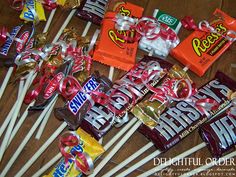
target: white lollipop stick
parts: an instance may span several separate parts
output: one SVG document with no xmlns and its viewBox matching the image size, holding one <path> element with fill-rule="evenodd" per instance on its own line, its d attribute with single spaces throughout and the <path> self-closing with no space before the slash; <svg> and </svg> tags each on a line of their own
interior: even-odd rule
<svg viewBox="0 0 236 177">
<path fill-rule="evenodd" d="M 0 138 L 1 136 L 5 130 L 11 119 L 17 104 L 17 101 L 16 101 L 13 106 L 11 110 L 3 123 L 0 129 Z M 22 87 L 24 83 L 24 81 L 20 82 L 18 93 L 18 98 L 19 98 L 21 93 L 23 89 Z"/>
<path fill-rule="evenodd" d="M 130 156 L 125 160 L 118 165 L 107 173 L 102 176 L 104 177 L 109 177 L 111 176 L 124 167 L 132 161 L 141 155 L 153 146 L 153 144 L 154 143 L 150 142 L 147 144 L 139 150 Z"/>
<path fill-rule="evenodd" d="M 87 23 L 83 32 L 81 36 L 84 37 L 86 36 L 90 28 L 92 23 L 90 21 L 88 22 Z"/>
<path fill-rule="evenodd" d="M 13 71 L 14 67 L 9 67 L 8 71 L 1 86 L 0 91 L 0 100 L 5 90 L 11 76 Z"/>
<path fill-rule="evenodd" d="M 122 136 L 136 121 L 137 120 L 133 119 L 123 127 L 109 142 L 104 146 L 104 150 L 106 151 Z M 38 171 L 33 175 L 33 177 L 37 177 L 40 176 L 49 168 L 57 161 L 62 157 L 61 153 L 58 153 L 57 155 L 46 164 Z"/>
<path fill-rule="evenodd" d="M 138 119 L 134 117 L 133 120 L 134 118 L 137 122 L 135 124 L 127 133 L 115 146 L 98 165 L 94 170 L 93 174 L 89 175 L 89 177 L 95 177 L 100 171 L 107 163 L 116 153 L 122 146 L 131 136 L 137 129 L 141 124 L 141 122 L 136 120 Z"/>
<path fill-rule="evenodd" d="M 43 34 L 44 33 L 48 32 L 48 30 L 50 26 L 51 23 L 56 11 L 56 7 L 55 9 L 53 9 L 50 13 L 49 17 L 45 26 L 43 30 Z"/>
<path fill-rule="evenodd" d="M 155 154 L 158 154 L 159 155 L 161 152 L 158 150 L 154 152 L 153 153 L 142 160 L 135 164 L 131 167 L 126 170 L 117 176 L 118 177 L 126 176 L 126 175 L 130 174 L 130 173 L 146 163 L 151 160 L 156 156 Z M 212 116 L 211 119 L 212 119 L 223 112 L 231 106 L 231 104 L 230 104 L 227 106 L 216 114 L 217 115 Z M 191 148 L 193 149 L 198 148 L 196 147 L 198 146 Z"/>
<path fill-rule="evenodd" d="M 40 127 L 37 133 L 35 138 L 37 139 L 41 139 L 40 138 L 44 130 L 50 116 L 51 112 L 48 112 L 45 117 L 41 125 L 40 126 Z M 86 36 L 88 32 L 89 28 L 90 28 L 92 23 L 90 22 L 88 22 L 82 34 L 82 37 Z M 70 13 L 67 19 L 67 23 L 66 21 L 62 26 L 63 26 L 65 29 L 67 25 L 72 17 L 73 16 L 69 17 L 70 15 Z M 58 33 L 63 32 L 64 29 L 61 30 L 61 28 Z M 55 38 L 57 38 L 57 34 L 56 36 L 53 41 L 55 41 Z M 66 22 L 66 25 L 63 25 L 65 24 Z"/>
<path fill-rule="evenodd" d="M 115 67 L 111 66 L 110 66 L 108 79 L 109 78 L 112 82 L 114 73 L 114 68 Z"/>
<path fill-rule="evenodd" d="M 19 98 L 23 90 L 24 84 L 24 80 L 20 80 L 18 92 L 18 98 Z M 20 113 L 19 111 L 18 117 L 20 117 Z"/>
<path fill-rule="evenodd" d="M 210 163 L 205 164 L 207 165 L 201 166 L 195 169 L 180 176 L 181 177 L 187 177 L 192 176 L 196 174 L 206 170 L 216 165 L 217 164 L 218 164 L 227 160 L 227 159 L 234 158 L 232 157 L 236 156 L 236 151 L 232 152 L 230 154 L 226 155 L 221 158 L 218 159 L 218 161 L 213 161 Z"/>
<path fill-rule="evenodd" d="M 76 9 L 72 9 L 66 20 L 65 20 L 63 24 L 59 30 L 57 34 L 53 40 L 52 43 L 53 43 L 57 42 L 63 32 L 63 31 L 66 27 L 75 13 L 76 11 Z"/>
<path fill-rule="evenodd" d="M 143 159 L 129 168 L 123 172 L 117 175 L 117 177 L 123 177 L 129 174 L 135 170 L 149 161 L 153 159 L 159 155 L 160 153 L 161 155 L 161 151 L 158 150 L 154 151 L 154 152 Z"/>
<path fill-rule="evenodd" d="M 28 142 L 37 128 L 47 112 L 50 110 L 48 109 L 53 109 L 53 107 L 56 102 L 57 97 L 57 95 L 49 105 L 51 105 L 51 107 L 48 107 L 43 110 L 43 113 L 45 113 L 40 115 L 40 116 L 34 124 L 30 130 L 21 143 L 13 155 L 11 159 L 10 159 L 0 175 L 0 177 L 5 177 L 7 173 L 10 169 L 24 148 L 25 146 Z"/>
<path fill-rule="evenodd" d="M 8 145 L 9 147 L 9 145 L 20 128 L 21 126 L 24 122 L 28 115 L 28 111 L 29 107 L 33 106 L 35 102 L 36 101 L 34 101 L 30 103 L 24 112 L 14 128 L 12 132 L 11 136 L 9 140 Z"/>
<path fill-rule="evenodd" d="M 40 170 L 39 170 L 31 177 L 38 177 L 42 176 L 44 172 L 48 169 L 59 160 L 62 156 L 62 155 L 63 154 L 59 153 L 54 157 L 46 164 L 42 167 L 41 166 Z"/>
<path fill-rule="evenodd" d="M 0 152 L 0 162 L 2 158 L 6 149 L 8 142 L 9 139 L 11 135 L 11 133 L 13 129 L 14 125 L 16 121 L 17 116 L 20 111 L 21 106 L 23 102 L 26 92 L 31 82 L 31 79 L 34 73 L 34 71 L 32 71 L 30 72 L 25 84 L 24 89 L 23 88 L 22 94 L 21 94 L 19 99 L 17 99 L 17 104 L 14 111 L 9 125 L 3 140 L 1 145 Z"/>
<path fill-rule="evenodd" d="M 11 110 L 8 114 L 8 115 L 5 119 L 5 120 L 1 126 L 0 131 L 0 137 L 1 137 L 5 130 L 11 120 L 12 116 L 17 105 L 17 102 L 15 102 Z"/>
<path fill-rule="evenodd" d="M 65 122 L 60 125 L 60 126 L 53 134 L 40 148 L 27 162 L 20 170 L 16 175 L 17 176 L 23 176 L 24 174 L 30 167 L 47 148 L 56 138 L 58 136 L 59 136 L 62 131 L 66 128 L 67 124 L 66 122 Z"/>
<path fill-rule="evenodd" d="M 38 141 L 39 140 L 43 132 L 50 117 L 51 113 L 50 110 L 45 116 L 41 124 L 35 137 Z"/>
<path fill-rule="evenodd" d="M 207 145 L 204 143 L 202 143 L 186 151 L 171 159 L 164 163 L 163 163 L 160 165 L 151 169 L 144 173 L 138 176 L 139 177 L 146 177 L 151 175 L 169 166 L 178 161 L 180 160 L 178 159 L 183 159 L 183 158 L 188 156 L 197 151 L 205 147 Z"/>
</svg>

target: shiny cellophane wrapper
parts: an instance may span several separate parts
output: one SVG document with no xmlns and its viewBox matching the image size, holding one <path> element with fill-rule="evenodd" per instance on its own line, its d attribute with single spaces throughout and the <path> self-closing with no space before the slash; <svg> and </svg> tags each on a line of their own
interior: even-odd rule
<svg viewBox="0 0 236 177">
<path fill-rule="evenodd" d="M 73 28 L 67 28 L 67 30 L 66 28 L 60 38 L 62 40 L 66 42 L 66 43 L 70 43 L 72 40 L 76 40 L 77 42 L 77 47 L 80 48 L 81 48 L 82 55 L 87 55 L 87 51 L 89 47 L 90 43 L 90 36 L 82 37 L 81 36 L 77 30 Z M 83 60 L 83 65 L 82 63 L 83 69 L 84 70 L 75 73 L 73 74 L 77 79 L 80 82 L 78 83 L 82 83 L 89 77 L 91 68 L 91 62 L 90 64 L 87 60 Z"/>
<path fill-rule="evenodd" d="M 167 102 L 170 100 L 165 99 L 162 101 L 159 100 L 152 97 L 156 94 L 155 93 L 149 99 L 139 103 L 131 110 L 132 113 L 147 126 L 152 129 L 157 125 L 157 122 L 161 114 L 167 107 L 169 103 Z M 168 74 L 167 78 L 176 79 L 188 79 L 191 81 L 188 75 L 180 66 L 176 65 L 174 65 L 170 70 Z M 162 83 L 164 83 L 166 79 L 158 86 L 162 87 Z"/>
<path fill-rule="evenodd" d="M 103 153 L 105 152 L 105 151 L 101 145 L 93 138 L 90 135 L 80 128 L 75 132 L 80 136 L 80 144 L 69 149 L 68 152 L 78 151 L 87 153 L 92 159 L 93 161 Z M 46 177 L 57 176 L 72 177 L 76 177 L 82 175 L 82 173 L 76 168 L 74 163 L 72 162 L 74 161 L 69 160 L 67 166 L 63 157 L 59 162 L 48 175 L 43 176 Z"/>
<path fill-rule="evenodd" d="M 78 8 L 81 4 L 81 0 L 57 0 L 56 3 L 61 6 L 63 7 L 61 8 L 67 9 L 71 9 Z"/>
</svg>

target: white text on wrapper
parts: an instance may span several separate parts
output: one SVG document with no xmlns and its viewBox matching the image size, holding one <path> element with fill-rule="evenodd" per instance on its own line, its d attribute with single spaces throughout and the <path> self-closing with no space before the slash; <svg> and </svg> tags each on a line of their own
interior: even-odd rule
<svg viewBox="0 0 236 177">
<path fill-rule="evenodd" d="M 85 102 L 89 99 L 88 98 L 87 94 L 92 91 L 94 91 L 99 87 L 99 83 L 94 79 L 96 78 L 91 77 L 85 84 L 83 87 L 83 89 L 77 92 L 77 93 L 71 101 L 69 102 L 68 107 L 71 112 L 75 115 L 76 115 Z"/>
<path fill-rule="evenodd" d="M 0 54 L 7 56 L 9 50 L 13 42 L 13 40 L 16 36 L 20 30 L 22 26 L 23 25 L 14 27 L 10 34 L 11 37 L 8 37 L 6 41 L 2 47 L 1 49 L 0 47 Z"/>
</svg>

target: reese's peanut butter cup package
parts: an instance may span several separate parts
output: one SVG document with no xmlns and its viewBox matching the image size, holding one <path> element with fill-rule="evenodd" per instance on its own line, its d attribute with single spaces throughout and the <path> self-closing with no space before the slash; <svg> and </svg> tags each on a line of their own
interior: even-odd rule
<svg viewBox="0 0 236 177">
<path fill-rule="evenodd" d="M 236 19 L 231 17 L 219 9 L 216 9 L 214 13 L 213 12 L 213 17 L 209 21 L 209 25 L 207 21 L 203 21 L 204 26 L 204 30 L 196 30 L 183 41 L 175 48 L 171 52 L 174 57 L 181 62 L 191 70 L 201 77 L 207 70 L 229 47 L 235 40 L 236 36 L 235 37 L 236 25 Z"/>
</svg>

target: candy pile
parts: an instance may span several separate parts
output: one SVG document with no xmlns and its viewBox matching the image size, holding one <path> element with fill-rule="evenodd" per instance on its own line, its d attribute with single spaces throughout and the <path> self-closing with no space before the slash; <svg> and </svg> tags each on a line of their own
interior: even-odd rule
<svg viewBox="0 0 236 177">
<path fill-rule="evenodd" d="M 206 77 L 209 81 L 200 87 L 195 83 L 199 77 L 204 75 L 214 62 L 232 45 L 236 38 L 236 20 L 221 10 L 216 9 L 209 21 L 203 20 L 197 25 L 191 16 L 186 16 L 181 20 L 155 7 L 153 16 L 145 16 L 144 8 L 129 2 L 118 0 L 41 0 L 9 0 L 9 7 L 20 12 L 20 19 L 25 22 L 10 29 L 4 26 L 0 28 L 0 66 L 8 67 L 8 71 L 1 85 L 0 92 L 0 101 L 5 100 L 4 91 L 8 94 L 8 86 L 14 84 L 19 84 L 18 96 L 9 110 L 4 110 L 9 113 L 2 121 L 0 131 L 1 142 L 0 151 L 1 177 L 9 175 L 25 176 L 29 170 L 33 176 L 80 176 L 84 175 L 97 176 L 105 166 L 135 132 L 141 133 L 150 141 L 136 152 L 132 149 L 133 154 L 118 165 L 102 175 L 108 177 L 113 175 L 122 169 L 126 170 L 116 176 L 126 176 L 149 161 L 172 148 L 197 129 L 204 142 L 176 156 L 183 158 L 207 146 L 213 157 L 220 158 L 228 151 L 235 150 L 225 158 L 235 157 L 236 133 L 236 80 L 218 70 L 213 79 Z M 42 140 L 45 133 L 48 137 L 44 143 L 40 141 L 41 145 L 14 175 L 11 170 L 18 162 L 31 138 L 36 131 L 36 140 Z M 70 11 L 51 43 L 47 36 L 52 22 L 57 21 L 53 16 L 60 5 L 60 11 Z M 30 171 L 31 166 L 43 155 L 45 150 L 59 148 L 58 154 L 47 163 L 43 162 L 38 171 Z M 20 143 L 9 156 L 8 147 L 13 147 L 18 134 L 31 116 L 36 118 L 26 135 L 22 135 Z M 87 23 L 82 33 L 76 28 L 71 25 L 67 26 L 75 15 Z M 159 165 L 147 171 L 139 176 L 149 176 L 176 162 L 170 159 L 170 163 Z M 155 146 L 155 151 L 129 168 L 124 167 L 146 151 Z M 43 9 L 51 11 L 44 29 L 41 33 L 37 26 L 47 19 Z M 55 124 L 61 124 L 51 135 L 45 130 L 49 127 L 54 130 L 55 126 L 48 123 L 53 115 Z M 114 69 L 123 70 L 124 75 L 112 82 Z M 183 30 L 194 30 L 191 34 L 183 40 L 179 36 Z M 211 166 L 204 166 L 189 172 L 192 175 Z M 170 58 L 169 54 L 181 62 L 184 67 Z M 91 26 L 98 28 L 91 33 L 87 35 Z M 148 55 L 138 56 L 140 51 L 148 53 Z M 110 66 L 109 77 L 104 69 Z M 112 131 L 114 136 L 107 138 Z M 55 164 L 51 171 L 45 172 Z M 104 146 L 102 138 L 106 139 Z M 59 146 L 55 146 L 55 139 Z"/>
</svg>

